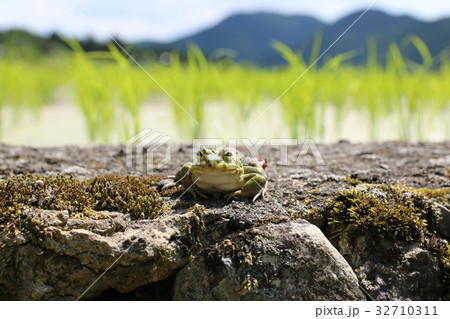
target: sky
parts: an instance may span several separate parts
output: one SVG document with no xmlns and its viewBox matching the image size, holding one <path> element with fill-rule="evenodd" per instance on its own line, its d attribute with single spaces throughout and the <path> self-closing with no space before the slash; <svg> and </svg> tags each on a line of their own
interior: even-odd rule
<svg viewBox="0 0 450 319">
<path fill-rule="evenodd" d="M 107 39 L 105 31 L 126 41 L 153 40 L 158 41 L 170 41 L 185 36 L 214 25 L 233 13 L 266 12 L 272 12 L 292 15 L 297 14 L 313 16 L 325 22 L 332 22 L 350 13 L 368 8 L 375 0 L 219 0 L 160 0 L 156 1 L 132 0 L 0 0 L 0 30 L 5 30 L 13 28 L 22 28 L 41 34 L 48 34 L 52 32 L 57 32 L 65 36 L 82 37 L 92 36 L 97 39 Z M 444 17 L 450 17 L 450 0 L 378 0 L 373 7 L 395 15 L 407 14 L 423 20 L 431 21 Z M 92 20 L 89 15 L 96 21 Z"/>
</svg>

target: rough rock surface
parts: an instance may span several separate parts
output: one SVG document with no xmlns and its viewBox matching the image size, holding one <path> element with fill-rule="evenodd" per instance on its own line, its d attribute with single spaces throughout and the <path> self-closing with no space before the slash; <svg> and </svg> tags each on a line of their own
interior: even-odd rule
<svg viewBox="0 0 450 319">
<path fill-rule="evenodd" d="M 33 241 L 23 233 L 13 238 L 0 233 L 0 299 L 43 300 L 76 299 L 92 285 L 81 299 L 137 300 L 172 299 L 174 282 L 178 281 L 176 296 L 180 296 L 182 286 L 180 276 L 189 272 L 189 267 L 197 264 L 209 270 L 211 260 L 219 260 L 219 256 L 229 257 L 235 269 L 243 272 L 238 276 L 229 276 L 230 284 L 248 293 L 233 296 L 242 299 L 260 299 L 269 298 L 271 291 L 283 291 L 285 299 L 353 299 L 362 299 L 361 291 L 353 289 L 352 282 L 346 282 L 334 292 L 321 290 L 320 282 L 324 277 L 319 274 L 304 273 L 301 277 L 284 281 L 281 275 L 275 274 L 267 279 L 258 277 L 263 269 L 275 271 L 276 267 L 269 260 L 281 260 L 274 254 L 277 250 L 287 258 L 280 261 L 287 273 L 302 267 L 295 263 L 308 262 L 313 269 L 313 259 L 302 259 L 291 254 L 296 251 L 307 253 L 318 247 L 307 243 L 306 238 L 296 235 L 296 228 L 317 229 L 292 220 L 307 218 L 324 232 L 353 269 L 361 284 L 373 299 L 387 300 L 404 299 L 431 299 L 450 298 L 442 294 L 441 269 L 437 269 L 436 261 L 429 251 L 411 244 L 396 248 L 396 241 L 374 242 L 380 247 L 396 251 L 396 264 L 382 256 L 367 256 L 370 250 L 360 253 L 344 242 L 336 243 L 327 230 L 328 217 L 326 211 L 327 201 L 339 191 L 353 187 L 344 178 L 349 177 L 368 183 L 404 184 L 408 187 L 450 189 L 450 142 L 413 144 L 393 143 L 354 144 L 343 142 L 338 144 L 317 146 L 326 165 L 319 165 L 313 160 L 305 158 L 301 166 L 297 165 L 301 147 L 287 147 L 287 161 L 282 160 L 280 148 L 275 146 L 265 146 L 258 152 L 269 161 L 267 171 L 269 182 L 266 198 L 252 203 L 247 199 L 236 198 L 229 202 L 222 199 L 193 199 L 187 194 L 180 199 L 188 206 L 196 203 L 206 208 L 206 215 L 189 214 L 186 209 L 168 209 L 164 216 L 154 220 L 132 220 L 129 215 L 108 211 L 111 218 L 103 219 L 100 212 L 98 218 L 75 218 L 62 211 L 34 211 L 35 217 L 44 223 L 42 241 Z M 80 180 L 101 174 L 140 175 L 148 174 L 126 166 L 125 146 L 33 148 L 18 146 L 0 145 L 0 180 L 19 174 L 71 174 Z M 163 176 L 173 175 L 186 161 L 192 161 L 192 146 L 181 144 L 171 144 L 171 159 L 165 166 L 156 169 L 151 173 Z M 334 274 L 324 279 L 335 283 L 344 278 L 339 273 L 354 278 L 339 256 L 338 264 L 330 258 L 337 253 L 331 246 L 328 256 L 324 249 L 316 261 L 321 266 L 326 261 L 332 262 L 323 273 Z M 280 235 L 273 239 L 266 238 L 264 243 L 268 259 L 258 259 L 258 241 L 249 234 L 266 234 L 274 227 Z M 223 247 L 225 239 L 240 247 L 240 233 L 249 235 L 241 240 L 246 244 L 234 254 Z M 245 252 L 251 250 L 256 271 L 247 278 Z M 181 192 L 163 197 L 168 207 L 172 206 L 181 196 Z M 293 283 L 309 279 L 309 291 L 300 292 Z M 155 162 L 164 158 L 166 149 L 162 149 L 153 155 Z M 434 199 L 437 204 L 450 207 L 447 197 Z M 290 247 L 291 243 L 306 243 L 299 247 Z M 220 260 L 217 265 L 223 269 L 226 265 Z M 257 288 L 252 278 L 258 281 Z M 292 286 L 281 286 L 285 282 Z"/>
<path fill-rule="evenodd" d="M 129 216 L 119 213 L 106 213 L 112 218 L 95 220 L 91 218 L 82 219 L 69 217 L 68 213 L 63 211 L 31 211 L 35 219 L 44 223 L 42 239 L 32 243 L 25 235 L 14 238 L 4 236 L 0 237 L 0 246 L 2 246 L 2 257 L 0 262 L 2 271 L 2 290 L 0 294 L 1 299 L 37 300 L 74 300 L 96 296 L 107 289 L 112 288 L 123 293 L 129 292 L 140 286 L 163 280 L 189 262 L 196 244 L 193 239 L 199 227 L 199 216 L 189 213 L 170 215 L 154 220 L 131 220 Z M 97 213 L 98 217 L 103 218 L 103 213 Z M 189 224 L 190 233 L 185 230 Z"/>
<path fill-rule="evenodd" d="M 450 239 L 450 208 L 445 206 L 441 204 L 436 204 L 438 210 L 436 227 L 438 232 L 446 239 Z"/>
<path fill-rule="evenodd" d="M 361 300 L 365 298 L 358 285 L 357 277 L 345 260 L 331 244 L 317 227 L 303 220 L 276 224 L 268 224 L 228 236 L 222 241 L 216 244 L 197 257 L 179 272 L 175 282 L 174 295 L 174 300 Z"/>
<path fill-rule="evenodd" d="M 345 237 L 342 237 L 337 246 L 337 248 L 355 271 L 360 281 L 361 286 L 373 300 L 439 300 L 441 296 L 441 291 L 442 287 L 440 278 L 441 274 L 437 258 L 433 256 L 430 252 L 420 247 L 416 244 L 406 244 L 403 246 L 391 240 L 385 240 L 374 242 L 368 237 L 362 235 L 353 243 L 349 243 Z M 385 258 L 390 255 L 393 258 Z"/>
</svg>

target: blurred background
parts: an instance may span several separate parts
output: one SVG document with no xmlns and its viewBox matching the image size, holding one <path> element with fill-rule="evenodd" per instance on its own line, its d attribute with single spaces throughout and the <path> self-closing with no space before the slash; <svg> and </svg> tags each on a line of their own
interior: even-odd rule
<svg viewBox="0 0 450 319">
<path fill-rule="evenodd" d="M 77 144 L 123 143 L 144 128 L 155 130 L 181 141 L 189 141 L 193 138 L 312 138 L 317 142 L 331 143 L 344 139 L 354 142 L 398 140 L 415 142 L 450 140 L 450 2 L 441 0 L 389 1 L 324 0 L 232 1 L 201 0 L 152 2 L 144 1 L 23 0 L 19 1 L 5 0 L 0 11 L 0 143 L 41 146 Z"/>
</svg>

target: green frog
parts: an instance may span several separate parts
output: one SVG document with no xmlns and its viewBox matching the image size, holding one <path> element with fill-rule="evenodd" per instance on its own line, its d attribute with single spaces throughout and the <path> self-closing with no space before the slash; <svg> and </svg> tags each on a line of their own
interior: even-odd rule
<svg viewBox="0 0 450 319">
<path fill-rule="evenodd" d="M 187 192 L 191 193 L 195 199 L 199 196 L 207 199 L 207 194 L 224 194 L 225 199 L 229 200 L 235 196 L 253 197 L 252 203 L 260 196 L 264 197 L 268 183 L 265 169 L 267 165 L 267 161 L 262 159 L 259 155 L 258 159 L 247 157 L 237 150 L 230 147 L 223 147 L 212 149 L 202 147 L 197 153 L 197 159 L 195 163 L 188 162 L 176 173 L 174 182 L 163 187 L 165 188 L 181 184 Z"/>
</svg>

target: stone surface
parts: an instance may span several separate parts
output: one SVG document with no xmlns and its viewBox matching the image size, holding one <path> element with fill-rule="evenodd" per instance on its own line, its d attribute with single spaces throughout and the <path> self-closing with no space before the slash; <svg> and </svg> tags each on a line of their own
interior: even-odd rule
<svg viewBox="0 0 450 319">
<path fill-rule="evenodd" d="M 194 236 L 200 231 L 201 217 L 189 212 L 170 215 L 154 220 L 131 220 L 129 215 L 119 213 L 101 212 L 84 219 L 69 217 L 68 212 L 42 211 L 30 211 L 34 219 L 43 223 L 43 240 L 30 240 L 29 236 L 8 237 L 4 236 L 0 237 L 0 246 L 2 246 L 1 271 L 1 285 L 0 298 L 18 300 L 76 300 L 81 296 L 85 298 L 96 296 L 106 290 L 111 288 L 123 293 L 130 292 L 138 287 L 164 279 L 188 263 L 197 244 Z"/>
<path fill-rule="evenodd" d="M 305 221 L 300 220 L 295 222 L 288 222 L 277 224 L 268 224 L 228 236 L 222 241 L 208 248 L 179 272 L 175 282 L 174 293 L 174 300 L 364 300 L 365 298 L 358 285 L 358 279 L 348 264 L 331 244 L 317 227 Z"/>
<path fill-rule="evenodd" d="M 239 234 L 255 234 L 259 231 L 289 223 L 292 219 L 316 214 L 318 219 L 314 223 L 321 228 L 353 268 L 363 287 L 376 299 L 384 300 L 401 299 L 445 299 L 445 295 L 439 294 L 438 270 L 432 254 L 420 248 L 393 241 L 373 241 L 372 244 L 398 255 L 399 264 L 386 264 L 379 255 L 372 257 L 363 240 L 357 247 L 335 241 L 334 234 L 327 234 L 328 217 L 325 213 L 328 200 L 341 190 L 352 187 L 344 178 L 351 177 L 369 183 L 403 184 L 409 187 L 450 189 L 448 162 L 450 154 L 450 142 L 434 143 L 342 143 L 317 146 L 326 165 L 312 162 L 301 166 L 295 165 L 301 148 L 289 145 L 287 163 L 281 161 L 281 148 L 274 145 L 263 146 L 258 152 L 269 161 L 267 171 L 269 186 L 265 198 L 251 204 L 248 200 L 237 198 L 229 202 L 222 199 L 193 199 L 186 195 L 180 198 L 186 204 L 198 203 L 206 208 L 207 214 L 201 218 L 206 227 L 200 232 L 197 218 L 183 209 L 169 210 L 166 216 L 156 220 L 133 220 L 126 214 L 107 212 L 112 218 L 84 219 L 70 217 L 67 212 L 44 211 L 42 219 L 46 219 L 42 241 L 32 241 L 28 235 L 20 233 L 13 238 L 0 235 L 0 264 L 0 299 L 43 300 L 75 300 L 105 271 L 112 266 L 83 297 L 87 299 L 112 297 L 118 300 L 151 300 L 163 295 L 166 300 L 172 299 L 172 286 L 178 271 L 188 264 L 192 255 L 196 259 L 189 267 L 207 268 L 210 258 L 215 259 L 220 267 L 225 267 L 219 255 L 225 254 L 225 263 L 233 265 L 242 271 L 246 270 L 245 253 L 250 249 L 255 252 L 254 262 L 261 269 L 273 269 L 278 265 L 271 265 L 270 260 L 283 261 L 280 270 L 267 279 L 258 277 L 247 280 L 247 272 L 243 272 L 233 284 L 241 295 L 218 287 L 214 293 L 223 300 L 228 292 L 233 298 L 254 299 L 270 296 L 269 283 L 285 300 L 302 295 L 296 291 L 297 277 L 283 277 L 285 273 L 292 275 L 294 269 L 303 267 L 306 262 L 300 255 L 290 256 L 301 249 L 295 246 L 297 239 L 264 239 L 268 243 L 278 242 L 279 246 L 265 246 L 270 258 L 259 261 L 256 254 L 259 247 L 254 238 L 244 238 L 249 248 L 240 246 Z M 125 145 L 84 147 L 70 146 L 46 148 L 35 148 L 0 144 L 0 180 L 19 174 L 34 174 L 55 175 L 59 173 L 73 174 L 75 178 L 84 179 L 103 174 L 144 175 L 141 171 L 126 165 Z M 192 145 L 171 143 L 171 161 L 152 172 L 163 177 L 173 175 L 186 162 L 192 159 Z M 317 299 L 338 298 L 319 285 L 304 286 L 314 290 L 304 291 L 304 298 Z M 301 273 L 304 283 L 307 277 L 315 282 L 320 277 L 313 262 L 309 259 L 311 274 Z M 228 238 L 238 249 L 235 254 L 221 247 Z M 181 196 L 181 192 L 163 198 L 169 207 Z M 449 208 L 448 197 L 432 200 Z M 252 279 L 258 280 L 258 293 L 242 289 L 255 286 Z M 139 241 L 114 264 L 110 266 L 129 246 L 135 240 Z M 316 261 L 321 265 L 331 259 L 322 254 Z M 155 157 L 164 158 L 165 148 L 156 150 Z M 342 299 L 351 299 L 352 290 L 341 293 Z M 198 278 L 194 276 L 191 285 L 198 284 Z M 164 294 L 156 291 L 165 285 Z M 326 266 L 324 272 L 334 273 Z M 189 234 L 189 225 L 195 231 Z M 298 241 L 305 240 L 300 233 Z M 202 247 L 196 240 L 198 234 Z M 245 154 L 249 151 L 240 147 Z M 336 266 L 337 275 L 341 268 Z"/>
<path fill-rule="evenodd" d="M 449 238 L 450 240 L 450 209 L 447 207 L 443 205 L 436 203 L 437 213 L 436 229 L 440 235 L 448 240 Z"/>
<path fill-rule="evenodd" d="M 379 300 L 438 300 L 442 297 L 441 274 L 438 261 L 429 251 L 419 247 L 417 243 L 398 243 L 388 239 L 374 242 L 365 236 L 361 235 L 355 241 L 350 243 L 344 236 L 339 241 L 337 247 L 340 252 L 355 271 L 360 281 L 361 286 L 369 296 L 368 299 Z"/>
</svg>

